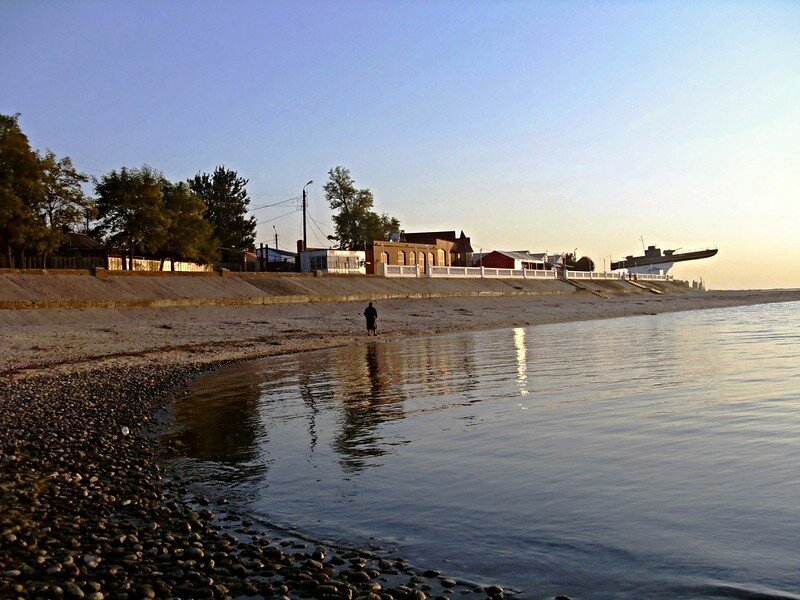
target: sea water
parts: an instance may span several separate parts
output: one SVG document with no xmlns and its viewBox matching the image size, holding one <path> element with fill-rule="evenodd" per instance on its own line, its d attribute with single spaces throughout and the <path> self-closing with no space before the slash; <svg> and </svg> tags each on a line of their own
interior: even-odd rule
<svg viewBox="0 0 800 600">
<path fill-rule="evenodd" d="M 357 547 L 368 546 L 403 556 L 421 567 L 440 569 L 445 575 L 517 588 L 525 598 L 549 598 L 564 593 L 576 598 L 800 598 L 800 303 L 783 303 L 403 339 L 231 365 L 204 377 L 176 407 L 177 430 L 172 434 L 186 445 L 179 465 L 201 488 L 228 496 L 243 511 L 315 539 Z"/>
</svg>

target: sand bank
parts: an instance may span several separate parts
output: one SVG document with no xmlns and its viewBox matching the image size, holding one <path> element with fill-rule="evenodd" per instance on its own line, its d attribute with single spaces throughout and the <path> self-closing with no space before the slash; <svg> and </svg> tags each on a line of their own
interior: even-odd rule
<svg viewBox="0 0 800 600">
<path fill-rule="evenodd" d="M 365 336 L 363 312 L 364 301 L 300 302 L 250 306 L 197 306 L 175 307 L 0 310 L 0 332 L 5 350 L 0 357 L 0 374 L 42 374 L 54 369 L 64 372 L 110 365 L 165 364 L 185 365 L 244 359 L 357 343 Z M 463 296 L 419 299 L 399 298 L 376 301 L 380 339 L 387 341 L 401 340 L 405 336 L 635 315 L 800 300 L 800 292 L 763 290 L 665 294 L 631 293 L 614 295 L 608 300 L 581 291 L 559 294 L 487 297 Z"/>
</svg>

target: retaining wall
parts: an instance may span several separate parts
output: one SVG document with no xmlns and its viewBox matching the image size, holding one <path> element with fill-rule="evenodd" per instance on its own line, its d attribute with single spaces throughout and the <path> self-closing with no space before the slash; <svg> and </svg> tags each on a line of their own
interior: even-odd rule
<svg viewBox="0 0 800 600">
<path fill-rule="evenodd" d="M 572 294 L 577 292 L 572 286 L 556 280 L 448 279 L 398 279 L 373 276 L 317 276 L 301 274 L 247 273 L 189 273 L 108 271 L 95 276 L 88 272 L 23 272 L 7 271 L 0 273 L 0 309 L 61 308 L 98 308 L 239 305 L 260 305 L 291 302 L 330 301 L 359 301 L 398 298 L 442 298 L 460 296 L 498 296 Z M 635 294 L 643 291 L 621 282 L 603 282 L 602 288 L 613 294 Z M 662 283 L 657 287 L 681 290 L 679 285 Z"/>
</svg>

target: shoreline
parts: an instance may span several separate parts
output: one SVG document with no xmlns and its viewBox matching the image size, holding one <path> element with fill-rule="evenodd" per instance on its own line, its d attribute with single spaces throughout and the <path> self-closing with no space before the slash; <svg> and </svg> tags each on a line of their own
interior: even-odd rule
<svg viewBox="0 0 800 600">
<path fill-rule="evenodd" d="M 359 343 L 365 337 L 361 302 L 341 302 L 282 304 L 264 306 L 101 309 L 42 309 L 0 310 L 0 330 L 8 351 L 0 357 L 0 377 L 36 376 L 54 371 L 68 373 L 97 367 L 147 365 L 155 362 L 178 367 L 271 356 Z M 410 335 L 425 335 L 663 313 L 800 300 L 800 290 L 743 291 L 653 295 L 619 295 L 607 300 L 585 293 L 551 296 L 464 297 L 425 299 L 398 299 L 375 302 L 379 312 L 378 325 L 379 339 L 394 342 Z"/>
<path fill-rule="evenodd" d="M 227 504 L 195 497 L 164 467 L 165 455 L 153 433 L 157 416 L 197 375 L 228 363 L 363 342 L 367 336 L 335 331 L 343 324 L 360 323 L 360 304 L 333 303 L 322 317 L 302 306 L 253 315 L 250 309 L 181 309 L 175 314 L 157 309 L 138 309 L 151 314 L 86 311 L 66 316 L 62 311 L 36 311 L 40 323 L 25 323 L 27 311 L 16 311 L 15 319 L 0 315 L 3 330 L 11 329 L 11 348 L 0 361 L 4 368 L 0 383 L 0 595 L 23 597 L 220 597 L 265 597 L 368 598 L 372 600 L 446 598 L 450 589 L 474 597 L 502 597 L 500 587 L 475 587 L 440 577 L 438 571 L 421 572 L 403 562 L 375 556 L 367 550 L 338 550 L 265 537 L 252 522 L 231 512 Z M 384 312 L 382 342 L 393 342 L 407 336 L 634 315 L 800 300 L 796 291 L 690 295 L 688 303 L 657 297 L 622 298 L 610 303 L 582 295 L 545 299 L 497 298 L 399 302 L 408 314 L 399 316 L 385 300 L 377 307 Z M 88 337 L 97 331 L 108 334 L 55 361 L 45 344 L 78 338 L 81 328 Z M 183 345 L 162 345 L 157 337 L 141 337 L 143 331 L 170 332 L 205 317 L 204 328 L 189 332 Z M 226 341 L 218 337 L 235 316 L 240 320 L 229 327 L 241 335 L 241 324 L 271 317 L 273 336 L 260 331 Z M 22 343 L 15 328 L 28 329 L 27 349 L 20 360 L 13 350 Z M 114 334 L 114 325 L 137 323 L 126 335 Z M 471 316 L 493 307 L 478 324 Z M 130 345 L 127 335 L 140 340 Z"/>
</svg>

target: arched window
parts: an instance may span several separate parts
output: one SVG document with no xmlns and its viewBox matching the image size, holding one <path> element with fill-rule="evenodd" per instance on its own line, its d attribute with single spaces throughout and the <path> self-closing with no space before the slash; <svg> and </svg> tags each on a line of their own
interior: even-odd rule
<svg viewBox="0 0 800 600">
<path fill-rule="evenodd" d="M 437 264 L 441 266 L 446 266 L 445 255 L 445 251 L 441 248 L 437 250 Z"/>
<path fill-rule="evenodd" d="M 414 264 L 415 266 L 416 258 L 416 254 L 412 251 L 410 251 L 408 255 L 408 264 L 413 266 Z"/>
<path fill-rule="evenodd" d="M 397 258 L 398 256 L 398 264 L 400 265 L 404 265 L 406 264 L 405 259 L 405 255 L 404 251 L 398 251 Z"/>
<path fill-rule="evenodd" d="M 428 253 L 428 263 L 430 266 L 434 266 L 435 264 L 434 255 L 431 251 L 431 253 Z"/>
<path fill-rule="evenodd" d="M 423 252 L 419 252 L 419 257 L 418 255 L 419 260 L 419 264 L 423 266 L 425 265 L 425 255 Z"/>
<path fill-rule="evenodd" d="M 384 252 L 381 252 L 380 257 L 380 262 L 387 264 L 389 264 L 389 258 L 388 253 Z"/>
</svg>

